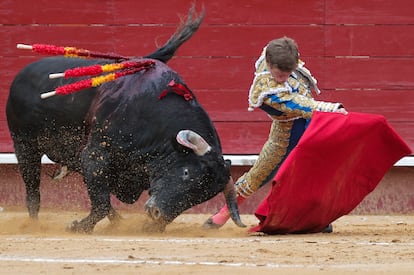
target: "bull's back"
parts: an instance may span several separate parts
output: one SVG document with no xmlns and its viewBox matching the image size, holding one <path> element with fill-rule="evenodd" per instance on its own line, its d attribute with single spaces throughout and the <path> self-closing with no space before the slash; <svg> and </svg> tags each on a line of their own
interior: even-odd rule
<svg viewBox="0 0 414 275">
<path fill-rule="evenodd" d="M 73 58 L 55 57 L 41 59 L 28 65 L 19 72 L 12 83 L 6 109 L 7 115 L 10 125 L 11 130 L 17 127 L 30 127 L 30 125 L 40 126 L 45 120 L 52 119 L 59 123 L 68 123 L 82 120 L 89 108 L 92 99 L 94 95 L 93 91 L 87 90 L 67 96 L 57 96 L 46 99 L 41 99 L 39 94 L 54 90 L 59 86 L 79 80 L 80 79 L 49 79 L 49 73 L 62 72 L 70 68 L 90 65 L 98 61 Z"/>
<path fill-rule="evenodd" d="M 66 69 L 90 65 L 99 61 L 74 58 L 56 57 L 51 57 L 42 59 L 28 65 L 19 72 L 12 83 L 6 107 L 6 112 L 8 124 L 14 143 L 16 152 L 20 145 L 22 147 L 29 145 L 36 148 L 38 152 L 46 154 L 55 161 L 60 161 L 73 160 L 79 148 L 85 133 L 85 125 L 84 121 L 95 93 L 95 89 L 90 89 L 64 96 L 56 96 L 45 99 L 40 99 L 40 94 L 54 90 L 58 87 L 80 79 L 49 79 L 49 73 L 64 72 Z M 60 149 L 65 146 L 65 150 Z"/>
</svg>

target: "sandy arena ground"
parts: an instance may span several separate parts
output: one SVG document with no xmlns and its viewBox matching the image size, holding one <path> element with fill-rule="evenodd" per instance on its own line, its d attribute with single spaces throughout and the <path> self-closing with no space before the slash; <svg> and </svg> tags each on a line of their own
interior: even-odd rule
<svg viewBox="0 0 414 275">
<path fill-rule="evenodd" d="M 84 216 L 85 212 L 58 212 L 42 210 L 38 223 L 29 220 L 24 210 L 17 211 L 4 209 L 0 214 L 0 274 L 7 274 L 191 274 L 377 274 L 414 274 L 414 216 L 361 216 L 351 215 L 342 217 L 334 223 L 334 233 L 328 234 L 282 235 L 264 236 L 247 234 L 246 229 L 238 228 L 231 221 L 218 231 L 207 231 L 202 229 L 201 225 L 208 216 L 200 214 L 183 214 L 167 227 L 166 232 L 148 235 L 142 231 L 141 226 L 146 220 L 145 215 L 140 213 L 120 212 L 124 218 L 118 226 L 112 226 L 106 219 L 99 223 L 91 235 L 69 233 L 64 230 L 68 223 Z M 257 221 L 253 215 L 243 215 L 242 220 L 249 226 L 256 225 Z"/>
</svg>

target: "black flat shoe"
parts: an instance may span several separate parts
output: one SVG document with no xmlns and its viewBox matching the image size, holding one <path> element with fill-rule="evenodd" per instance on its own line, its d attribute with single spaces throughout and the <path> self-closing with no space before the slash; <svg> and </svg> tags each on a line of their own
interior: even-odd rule
<svg viewBox="0 0 414 275">
<path fill-rule="evenodd" d="M 332 224 L 330 224 L 324 228 L 321 232 L 324 233 L 332 233 L 333 232 L 333 228 Z"/>
</svg>

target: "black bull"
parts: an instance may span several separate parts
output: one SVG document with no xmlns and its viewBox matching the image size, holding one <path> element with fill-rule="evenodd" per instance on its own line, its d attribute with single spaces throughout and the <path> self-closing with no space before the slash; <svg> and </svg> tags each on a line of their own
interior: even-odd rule
<svg viewBox="0 0 414 275">
<path fill-rule="evenodd" d="M 91 232 L 98 221 L 106 217 L 115 222 L 120 217 L 111 205 L 110 194 L 114 195 L 121 201 L 129 204 L 136 202 L 144 190 L 148 190 L 149 198 L 145 205 L 145 209 L 153 221 L 144 226 L 149 230 L 163 231 L 167 225 L 185 210 L 210 199 L 223 191 L 233 219 L 238 226 L 243 226 L 239 216 L 228 162 L 223 159 L 220 141 L 212 122 L 191 91 L 184 88 L 186 95 L 178 94 L 166 87 L 171 81 L 186 87 L 179 75 L 165 64 L 174 54 L 181 44 L 188 40 L 198 28 L 204 15 L 193 18 L 194 9 L 190 9 L 188 18 L 164 46 L 144 58 L 131 60 L 136 61 L 152 60 L 154 64 L 151 68 L 90 89 L 67 95 L 41 99 L 40 94 L 54 89 L 73 80 L 52 80 L 48 79 L 49 73 L 61 72 L 71 68 L 108 63 L 108 60 L 98 60 L 58 57 L 44 58 L 25 67 L 16 77 L 12 83 L 6 109 L 8 123 L 18 161 L 18 165 L 26 187 L 26 201 L 30 217 L 37 218 L 40 206 L 40 175 L 42 154 L 46 154 L 51 160 L 83 175 L 91 204 L 90 214 L 81 220 L 72 222 L 69 229 L 75 232 Z"/>
</svg>

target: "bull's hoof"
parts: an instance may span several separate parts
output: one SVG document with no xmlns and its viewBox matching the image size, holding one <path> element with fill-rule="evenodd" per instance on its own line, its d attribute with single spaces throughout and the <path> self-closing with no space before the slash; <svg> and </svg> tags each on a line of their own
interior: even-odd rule
<svg viewBox="0 0 414 275">
<path fill-rule="evenodd" d="M 123 218 L 122 217 L 119 213 L 114 210 L 112 212 L 111 210 L 109 214 L 108 215 L 108 219 L 110 220 L 111 224 L 117 225 L 118 224 L 122 221 Z"/>
<path fill-rule="evenodd" d="M 76 233 L 91 234 L 93 230 L 93 228 L 91 228 L 78 221 L 73 221 L 66 229 L 67 232 Z"/>
<path fill-rule="evenodd" d="M 31 207 L 29 206 L 28 208 L 29 218 L 33 220 L 38 220 L 39 212 L 39 208 L 37 207 Z"/>
<path fill-rule="evenodd" d="M 209 230 L 214 229 L 218 229 L 222 227 L 224 225 L 222 224 L 218 224 L 214 223 L 212 218 L 210 216 L 210 218 L 206 220 L 207 221 L 203 224 L 203 228 Z"/>
<path fill-rule="evenodd" d="M 32 220 L 38 220 L 38 213 L 34 214 L 29 213 L 29 218 Z"/>
<path fill-rule="evenodd" d="M 321 232 L 324 233 L 332 233 L 333 232 L 333 228 L 332 224 L 330 224 L 324 228 Z"/>
</svg>

